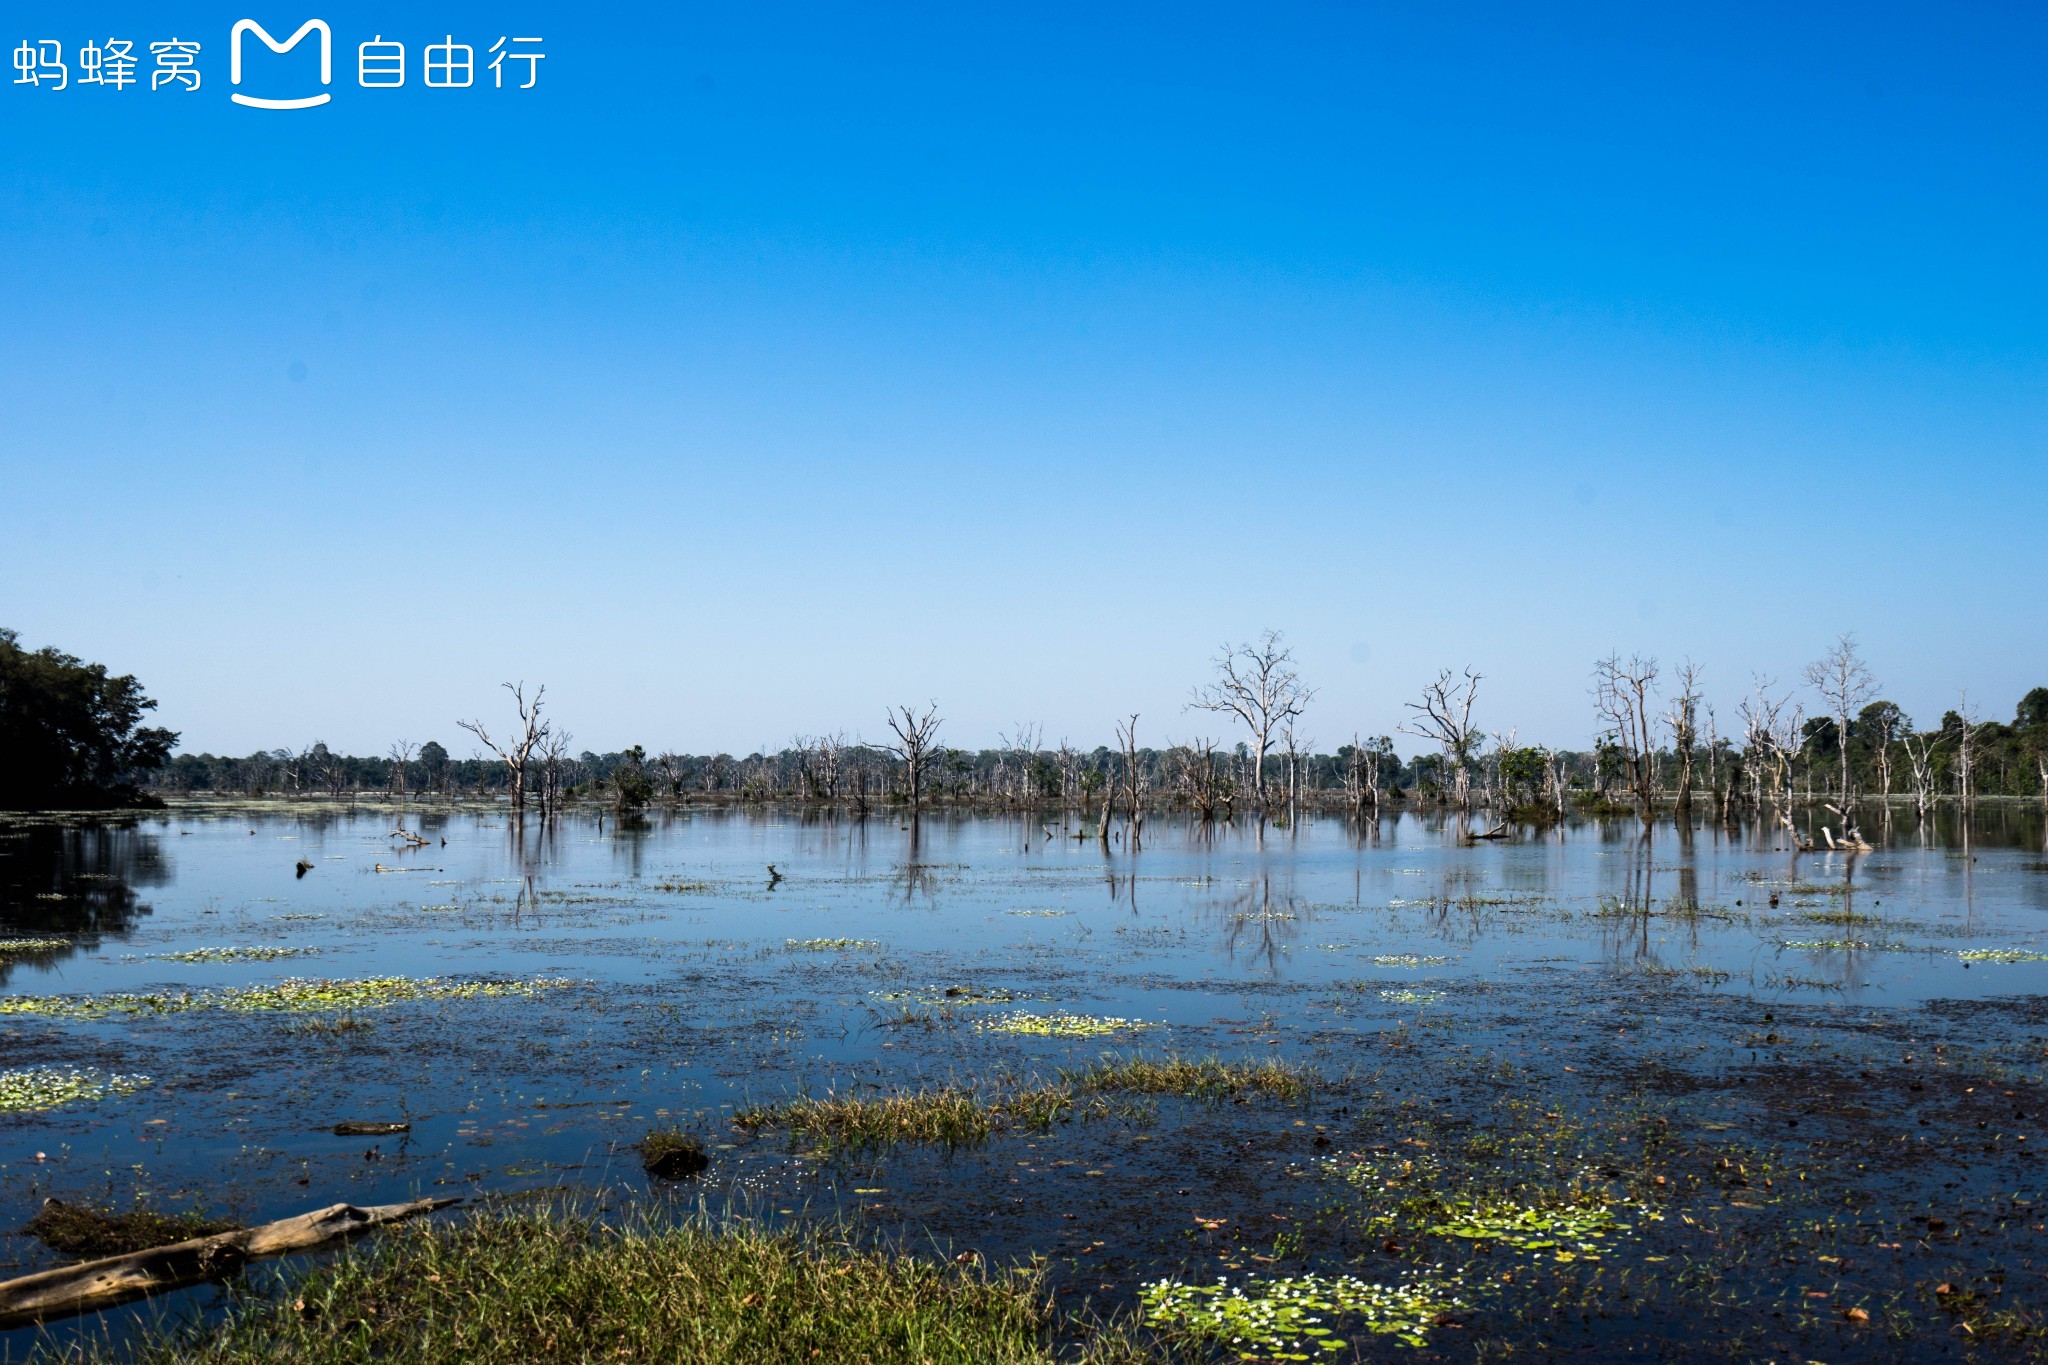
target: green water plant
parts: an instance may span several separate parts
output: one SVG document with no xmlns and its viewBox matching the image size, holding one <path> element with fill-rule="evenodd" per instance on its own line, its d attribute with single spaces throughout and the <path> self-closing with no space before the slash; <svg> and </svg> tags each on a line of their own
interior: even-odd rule
<svg viewBox="0 0 2048 1365">
<path fill-rule="evenodd" d="M 876 950 L 882 946 L 878 940 L 849 938 L 822 938 L 800 939 L 790 938 L 785 940 L 786 950 L 798 951 Z"/>
<path fill-rule="evenodd" d="M 1967 962 L 1999 963 L 2006 964 L 2048 961 L 2048 953 L 2010 948 L 1985 948 L 1958 951 L 1957 955 L 1960 960 Z"/>
<path fill-rule="evenodd" d="M 979 1022 L 974 1026 L 980 1031 L 1010 1035 L 1067 1038 L 1084 1038 L 1110 1036 L 1121 1032 L 1152 1027 L 1149 1022 L 1109 1016 L 1096 1016 L 1059 1012 L 1044 1014 L 1019 1011 Z"/>
<path fill-rule="evenodd" d="M 321 949 L 313 947 L 269 945 L 202 948 L 177 952 L 151 954 L 133 960 L 157 960 L 187 963 L 229 963 L 276 960 L 317 954 Z"/>
<path fill-rule="evenodd" d="M 292 979 L 252 986 L 196 992 L 136 993 L 119 992 L 72 996 L 0 996 L 0 1015 L 27 1015 L 82 1020 L 169 1014 L 212 1008 L 244 1012 L 322 1012 L 374 1008 L 415 1001 L 444 1001 L 515 996 L 534 996 L 577 984 L 557 977 L 528 979 L 379 977 L 339 979 Z"/>
<path fill-rule="evenodd" d="M 1429 1330 L 1443 1318 L 1466 1307 L 1445 1282 L 1418 1276 L 1392 1285 L 1354 1277 L 1308 1275 L 1286 1278 L 1253 1277 L 1235 1286 L 1222 1279 L 1206 1286 L 1162 1279 L 1141 1289 L 1141 1315 L 1147 1325 L 1225 1346 L 1242 1360 L 1310 1360 L 1350 1350 L 1350 1343 L 1331 1322 L 1348 1321 L 1367 1333 L 1393 1337 L 1411 1346 L 1424 1346 Z"/>
<path fill-rule="evenodd" d="M 12 957 L 21 957 L 41 955 L 59 951 L 72 946 L 71 940 L 51 938 L 25 938 L 0 938 L 0 962 Z"/>
<path fill-rule="evenodd" d="M 1441 955 L 1420 955 L 1412 953 L 1377 955 L 1371 958 L 1372 964 L 1387 968 L 1417 968 L 1447 965 L 1451 959 Z"/>
<path fill-rule="evenodd" d="M 95 1102 L 108 1096 L 133 1093 L 152 1084 L 147 1075 L 108 1073 L 99 1070 L 44 1066 L 0 1070 L 0 1112 L 41 1112 L 76 1103 Z"/>
</svg>

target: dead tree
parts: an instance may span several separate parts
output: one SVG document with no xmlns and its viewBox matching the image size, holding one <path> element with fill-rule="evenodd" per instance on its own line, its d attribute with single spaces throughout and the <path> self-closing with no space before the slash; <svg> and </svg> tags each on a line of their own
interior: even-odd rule
<svg viewBox="0 0 2048 1365">
<path fill-rule="evenodd" d="M 1900 736 L 1900 741 L 1907 757 L 1909 774 L 1914 786 L 1916 815 L 1924 820 L 1934 805 L 1934 778 L 1933 753 L 1945 737 L 1941 735 L 1916 734 L 1908 725 Z"/>
<path fill-rule="evenodd" d="M 502 686 L 514 695 L 520 723 L 516 736 L 503 747 L 490 736 L 481 720 L 458 722 L 460 728 L 469 731 L 504 763 L 508 771 L 511 810 L 516 814 L 523 813 L 526 794 L 527 770 L 533 754 L 548 734 L 549 726 L 541 717 L 545 686 L 540 686 L 530 704 L 523 694 L 523 683 L 506 682 Z"/>
<path fill-rule="evenodd" d="M 1255 802 L 1262 820 L 1265 806 L 1264 760 L 1276 730 L 1301 715 L 1315 693 L 1301 684 L 1290 649 L 1282 647 L 1279 631 L 1267 630 L 1256 645 L 1224 646 L 1216 661 L 1218 679 L 1197 691 L 1189 707 L 1233 716 L 1250 731 Z"/>
<path fill-rule="evenodd" d="M 395 793 L 402 794 L 408 792 L 408 767 L 417 748 L 411 741 L 400 740 L 393 743 L 388 751 L 392 764 L 392 777 L 391 788 Z"/>
<path fill-rule="evenodd" d="M 1438 744 L 1451 771 L 1453 800 L 1462 808 L 1470 807 L 1469 766 L 1484 735 L 1471 722 L 1471 713 L 1482 676 L 1468 667 L 1458 681 L 1448 669 L 1442 670 L 1436 680 L 1424 688 L 1422 701 L 1403 703 L 1414 715 L 1399 727 L 1402 731 Z"/>
<path fill-rule="evenodd" d="M 921 807 L 925 779 L 941 755 L 934 742 L 941 722 L 934 700 L 921 715 L 910 706 L 901 706 L 887 713 L 886 720 L 897 742 L 880 746 L 904 763 L 913 818 Z"/>
<path fill-rule="evenodd" d="M 568 731 L 555 732 L 550 728 L 541 741 L 540 751 L 541 803 L 543 820 L 552 820 L 556 814 L 561 800 L 563 770 L 571 750 L 573 735 Z"/>
<path fill-rule="evenodd" d="M 1620 750 L 1638 801 L 1641 818 L 1647 823 L 1652 818 L 1655 790 L 1655 756 L 1650 709 L 1651 692 L 1659 671 L 1655 657 L 1632 656 L 1625 664 L 1616 653 L 1596 662 L 1594 696 L 1596 713 L 1607 722 Z"/>
<path fill-rule="evenodd" d="M 1124 782 L 1127 799 L 1127 829 L 1129 833 L 1127 844 L 1130 851 L 1136 851 L 1140 837 L 1140 812 L 1141 782 L 1138 765 L 1138 750 L 1136 740 L 1136 724 L 1139 713 L 1132 713 L 1127 721 L 1117 721 L 1115 728 L 1124 763 Z M 1106 832 L 1109 808 L 1106 804 L 1104 828 Z"/>
<path fill-rule="evenodd" d="M 1963 692 L 1959 703 L 1955 767 L 1958 800 L 1961 809 L 1966 812 L 1974 806 L 1975 786 L 1977 712 Z"/>
<path fill-rule="evenodd" d="M 1678 763 L 1677 807 L 1682 814 L 1690 809 L 1698 734 L 1699 682 L 1700 668 L 1688 659 L 1676 669 L 1677 692 L 1670 700 L 1664 719 Z"/>
<path fill-rule="evenodd" d="M 1804 681 L 1823 697 L 1836 724 L 1837 757 L 1840 769 L 1840 807 L 1845 821 L 1851 819 L 1851 778 L 1848 743 L 1850 719 L 1876 695 L 1876 682 L 1861 658 L 1853 634 L 1844 633 L 1823 657 L 1807 666 L 1803 674 Z"/>
</svg>

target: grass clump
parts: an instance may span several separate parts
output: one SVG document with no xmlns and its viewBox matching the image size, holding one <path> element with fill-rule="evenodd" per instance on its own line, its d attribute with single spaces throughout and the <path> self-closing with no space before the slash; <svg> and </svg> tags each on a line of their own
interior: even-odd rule
<svg viewBox="0 0 2048 1365">
<path fill-rule="evenodd" d="M 673 1128 L 650 1131 L 640 1144 L 644 1168 L 651 1174 L 664 1179 L 678 1179 L 699 1174 L 709 1166 L 709 1157 L 701 1140 L 695 1135 Z"/>
<path fill-rule="evenodd" d="M 151 1084 L 151 1077 L 138 1074 L 113 1074 L 92 1070 L 46 1066 L 0 1070 L 0 1112 L 41 1112 L 74 1103 L 97 1101 L 110 1095 L 123 1095 L 135 1092 Z"/>
<path fill-rule="evenodd" d="M 1035 1087 L 992 1098 L 964 1088 L 948 1087 L 893 1095 L 804 1097 L 773 1105 L 747 1107 L 734 1114 L 733 1123 L 746 1128 L 778 1127 L 847 1146 L 882 1146 L 902 1142 L 926 1142 L 956 1147 L 981 1142 L 1003 1127 L 1046 1128 L 1072 1106 L 1072 1094 L 1063 1086 Z"/>
<path fill-rule="evenodd" d="M 1048 1339 L 1056 1325 L 1034 1272 L 988 1271 L 848 1248 L 812 1235 L 690 1224 L 614 1226 L 554 1212 L 498 1212 L 451 1225 L 409 1224 L 311 1269 L 282 1294 L 241 1300 L 216 1322 L 198 1323 L 130 1349 L 99 1348 L 90 1360 L 135 1359 L 150 1365 L 240 1365 L 288 1359 L 306 1365 L 423 1365 L 458 1360 L 474 1365 L 524 1365 L 532 1361 L 789 1362 L 867 1362 L 871 1365 L 1052 1365 Z M 1081 1358 L 1091 1365 L 1142 1359 L 1125 1337 L 1110 1332 L 1091 1335 Z"/>
<path fill-rule="evenodd" d="M 1193 1059 L 1170 1055 L 1161 1059 L 1105 1057 L 1087 1068 L 1062 1073 L 1062 1077 L 1081 1092 L 1113 1092 L 1186 1095 L 1195 1097 L 1240 1100 L 1258 1097 L 1297 1101 L 1309 1098 L 1314 1086 L 1314 1074 L 1299 1065 L 1275 1059 L 1258 1062 L 1228 1062 L 1216 1057 Z"/>
<path fill-rule="evenodd" d="M 1445 1286 L 1417 1278 L 1391 1285 L 1348 1276 L 1303 1276 L 1280 1279 L 1253 1278 L 1235 1287 L 1220 1279 L 1213 1285 L 1189 1285 L 1166 1279 L 1144 1287 L 1141 1294 L 1143 1320 L 1149 1325 L 1186 1336 L 1224 1344 L 1242 1359 L 1306 1359 L 1350 1350 L 1350 1344 L 1326 1319 L 1350 1320 L 1367 1333 L 1394 1337 L 1411 1346 L 1424 1346 L 1429 1330 L 1447 1315 L 1466 1307 Z"/>
<path fill-rule="evenodd" d="M 37 1238 L 53 1251 L 84 1260 L 124 1254 L 237 1229 L 243 1225 L 235 1221 L 209 1218 L 201 1212 L 166 1213 L 141 1204 L 123 1213 L 49 1198 L 20 1232 Z"/>
<path fill-rule="evenodd" d="M 1152 1027 L 1148 1022 L 1115 1017 L 1082 1015 L 1063 1012 L 1041 1014 L 1020 1011 L 976 1023 L 977 1030 L 1012 1035 L 1069 1038 L 1103 1037 L 1126 1031 Z"/>
</svg>

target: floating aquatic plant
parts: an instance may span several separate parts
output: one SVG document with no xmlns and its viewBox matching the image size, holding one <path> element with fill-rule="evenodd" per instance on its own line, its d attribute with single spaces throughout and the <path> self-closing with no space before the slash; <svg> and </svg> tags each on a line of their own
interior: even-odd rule
<svg viewBox="0 0 2048 1365">
<path fill-rule="evenodd" d="M 1959 951 L 1957 957 L 1967 962 L 2013 963 L 2048 961 L 2048 953 L 2008 948 L 1985 948 Z"/>
<path fill-rule="evenodd" d="M 1147 1323 L 1226 1343 L 1241 1359 L 1306 1360 L 1348 1349 L 1350 1343 L 1325 1322 L 1329 1316 L 1353 1320 L 1368 1333 L 1392 1336 L 1412 1346 L 1424 1346 L 1427 1332 L 1443 1315 L 1466 1307 L 1445 1284 L 1418 1277 L 1391 1286 L 1348 1276 L 1306 1275 L 1282 1279 L 1253 1278 L 1235 1287 L 1220 1279 L 1214 1285 L 1192 1285 L 1164 1279 L 1141 1289 L 1142 1316 Z"/>
<path fill-rule="evenodd" d="M 825 938 L 799 939 L 791 938 L 785 940 L 785 947 L 792 951 L 876 950 L 882 946 L 878 940 L 847 938 Z"/>
<path fill-rule="evenodd" d="M 1615 1216 L 1615 1206 L 1599 1203 L 1552 1206 L 1519 1206 L 1511 1203 L 1457 1198 L 1451 1201 L 1449 1212 L 1424 1230 L 1432 1234 L 1507 1245 L 1526 1251 L 1553 1252 L 1556 1260 L 1567 1261 L 1583 1256 L 1596 1257 L 1606 1240 L 1633 1230 Z M 1660 1216 L 1646 1209 L 1637 1209 L 1642 1216 L 1655 1220 Z"/>
<path fill-rule="evenodd" d="M 151 954 L 145 958 L 131 960 L 160 960 L 190 963 L 229 963 L 251 961 L 266 961 L 317 954 L 321 949 L 310 947 L 294 947 L 270 945 L 203 948 L 179 952 Z"/>
<path fill-rule="evenodd" d="M 43 954 L 57 951 L 73 946 L 69 940 L 46 938 L 0 938 L 0 961 L 10 957 Z"/>
<path fill-rule="evenodd" d="M 110 1095 L 124 1095 L 151 1085 L 151 1077 L 138 1074 L 112 1074 L 90 1069 L 83 1070 L 51 1066 L 23 1068 L 0 1071 L 0 1112 L 38 1112 L 73 1103 L 95 1101 Z"/>
<path fill-rule="evenodd" d="M 1445 998 L 1445 992 L 1440 990 L 1405 988 L 1380 990 L 1379 994 L 1380 998 L 1391 1003 L 1422 1006 L 1432 1004 Z"/>
<path fill-rule="evenodd" d="M 1390 968 L 1416 968 L 1447 965 L 1450 961 L 1450 957 L 1438 955 L 1419 955 L 1411 953 L 1403 954 L 1387 954 L 1374 956 L 1371 960 L 1375 965 Z"/>
<path fill-rule="evenodd" d="M 877 999 L 894 1001 L 907 1000 L 934 1006 L 967 1006 L 1009 1003 L 1025 998 L 1005 988 L 953 985 L 942 987 L 935 986 L 913 990 L 869 992 Z"/>
<path fill-rule="evenodd" d="M 1057 909 L 1014 909 L 1004 912 L 1009 915 L 1021 917 L 1061 917 L 1073 914 L 1071 910 Z"/>
<path fill-rule="evenodd" d="M 982 1031 L 1016 1035 L 1073 1038 L 1100 1037 L 1123 1031 L 1152 1027 L 1148 1022 L 1122 1018 L 1065 1013 L 1037 1014 L 1019 1011 L 977 1023 L 976 1028 Z"/>
<path fill-rule="evenodd" d="M 250 1012 L 318 1012 L 372 1008 L 410 1001 L 438 1001 L 509 996 L 530 996 L 576 984 L 566 979 L 546 978 L 515 980 L 382 977 L 349 979 L 293 979 L 260 985 L 211 991 L 154 993 L 109 993 L 87 996 L 0 996 L 0 1015 L 36 1015 L 73 1020 L 174 1013 L 213 1008 Z"/>
</svg>

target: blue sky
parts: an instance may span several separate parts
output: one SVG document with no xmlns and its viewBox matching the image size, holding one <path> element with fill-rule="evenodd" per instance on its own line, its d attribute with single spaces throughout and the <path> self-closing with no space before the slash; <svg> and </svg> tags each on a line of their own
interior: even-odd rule
<svg viewBox="0 0 2048 1365">
<path fill-rule="evenodd" d="M 1325 745 L 1390 729 L 1438 666 L 1480 668 L 1484 725 L 1561 745 L 1585 742 L 1589 665 L 1610 649 L 1698 659 L 1724 718 L 1759 670 L 1790 684 L 1838 631 L 1857 631 L 1888 693 L 1928 723 L 1965 688 L 1997 717 L 2043 672 L 2044 125 L 2048 16 L 2018 7 L 1203 8 L 399 5 L 258 11 L 85 2 L 0 8 L 0 40 L 199 40 L 200 91 L 0 85 L 0 624 L 140 675 L 194 750 L 457 738 L 456 717 L 496 711 L 500 679 L 543 681 L 578 743 L 743 751 L 823 729 L 876 736 L 885 704 L 938 698 L 953 743 L 983 744 L 1022 719 L 1091 745 L 1133 709 L 1153 742 L 1215 729 L 1181 708 L 1220 642 L 1283 629 L 1320 694 L 1306 729 Z M 337 40 L 331 104 L 286 114 L 229 103 L 228 31 L 246 15 L 280 36 L 317 15 Z M 449 34 L 480 54 L 505 34 L 545 39 L 535 88 L 421 89 L 420 48 Z M 408 45 L 406 89 L 360 89 L 355 47 L 378 33 Z M 309 81 L 290 59 L 253 51 L 247 88 Z"/>
</svg>

